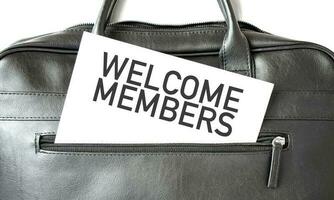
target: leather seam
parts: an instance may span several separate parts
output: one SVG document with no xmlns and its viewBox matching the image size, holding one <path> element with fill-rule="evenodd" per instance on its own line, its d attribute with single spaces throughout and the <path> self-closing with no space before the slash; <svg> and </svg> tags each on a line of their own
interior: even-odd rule
<svg viewBox="0 0 334 200">
<path fill-rule="evenodd" d="M 60 117 L 52 116 L 48 116 L 44 117 L 40 116 L 21 116 L 23 117 L 19 116 L 7 116 L 3 117 L 0 117 L 0 119 L 60 119 Z"/>
<path fill-rule="evenodd" d="M 296 44 L 291 44 L 289 45 L 281 45 L 268 47 L 252 48 L 251 51 L 257 53 L 264 53 L 276 51 L 291 50 L 305 49 L 309 50 L 313 50 L 322 52 L 327 55 L 333 60 L 334 59 L 334 55 L 322 49 L 320 49 L 316 47 L 311 47 L 310 45 Z M 9 48 L 8 49 L 3 51 L 4 52 L 0 52 L 0 60 L 6 56 L 12 54 L 19 52 L 21 52 L 24 50 L 20 51 L 14 50 L 15 51 L 8 53 L 4 53 L 13 49 Z M 45 51 L 43 50 L 47 48 L 44 47 L 40 47 L 44 49 L 37 50 L 41 52 L 54 53 L 60 53 L 56 51 L 51 47 L 49 48 Z M 78 51 L 77 47 L 76 49 L 67 49 L 63 48 L 63 50 L 74 51 L 72 52 L 63 52 L 61 53 L 72 54 L 77 54 Z M 183 55 L 188 53 L 184 52 L 186 53 L 177 53 L 169 52 L 165 52 L 172 55 Z M 215 55 L 220 54 L 216 52 L 218 51 L 211 51 L 212 55 L 214 54 Z M 32 50 L 26 50 L 26 49 L 23 51 L 28 52 L 35 52 Z M 22 48 L 20 47 L 14 47 L 17 48 Z M 292 49 L 287 49 L 290 48 Z"/>
<path fill-rule="evenodd" d="M 264 120 L 268 120 L 277 119 L 277 120 L 282 119 L 289 119 L 304 120 L 302 119 L 311 120 L 327 120 L 334 121 L 334 118 L 331 116 L 310 117 L 304 116 L 297 116 L 299 117 L 293 116 L 266 116 Z M 48 116 L 44 117 L 40 116 L 6 116 L 4 117 L 0 117 L 0 121 L 2 119 L 50 119 L 59 120 L 60 118 L 60 116 L 56 117 L 57 116 Z"/>
<path fill-rule="evenodd" d="M 319 116 L 315 117 L 301 116 L 295 117 L 297 116 L 265 116 L 265 119 L 263 120 L 267 120 L 278 119 L 276 120 L 283 119 L 289 119 L 302 120 L 306 119 L 304 120 L 327 120 L 334 121 L 334 118 L 331 116 Z"/>
<path fill-rule="evenodd" d="M 244 41 L 246 44 L 246 49 L 247 55 L 246 53 L 247 57 L 246 60 L 247 58 L 247 64 L 248 68 L 247 70 L 248 76 L 250 75 L 251 77 L 251 70 L 250 55 L 250 49 L 248 41 L 246 37 L 244 35 L 245 41 Z"/>
<path fill-rule="evenodd" d="M 65 92 L 64 94 L 46 93 L 48 92 L 0 92 L 0 95 L 15 95 L 30 96 L 59 96 L 64 97 L 66 96 Z"/>
<path fill-rule="evenodd" d="M 131 153 L 83 153 L 73 153 L 57 152 L 53 152 L 42 150 L 41 150 L 37 153 L 44 154 L 64 155 L 71 156 L 117 156 L 121 157 L 130 156 L 178 156 L 182 157 L 195 156 L 218 156 L 237 155 L 263 155 L 267 154 L 270 155 L 270 150 L 266 151 L 251 152 L 241 153 L 237 152 L 235 153 L 231 152 L 219 153 L 191 153 L 187 152 L 181 153 Z"/>
<path fill-rule="evenodd" d="M 227 69 L 227 65 L 228 63 L 226 57 L 226 44 L 227 34 L 224 35 L 223 46 L 223 59 L 222 57 L 223 61 L 222 64 L 223 62 L 223 68 L 222 69 L 226 70 Z"/>
<path fill-rule="evenodd" d="M 260 133 L 283 133 L 289 135 L 291 134 L 290 131 L 286 130 L 276 129 L 262 129 L 261 128 Z M 50 131 L 46 132 L 43 132 L 35 133 L 35 135 L 43 136 L 46 135 L 56 135 L 56 132 Z"/>
<path fill-rule="evenodd" d="M 49 91 L 38 91 L 34 92 L 18 91 L 11 91 L 7 92 L 0 92 L 0 95 L 24 95 L 43 96 L 66 96 L 66 93 L 60 93 L 62 92 L 56 93 L 58 92 L 53 93 Z M 334 95 L 334 90 L 274 90 L 273 93 L 305 93 L 309 94 L 309 93 L 313 94 L 328 95 Z M 240 70 L 241 71 L 248 71 L 246 70 Z M 239 70 L 235 70 L 235 71 L 239 71 Z"/>
<path fill-rule="evenodd" d="M 246 69 L 238 69 L 234 70 L 228 70 L 231 72 L 244 72 L 244 71 L 248 72 L 250 70 Z"/>
<path fill-rule="evenodd" d="M 302 94 L 307 94 L 322 95 L 334 95 L 334 90 L 322 91 L 317 91 L 307 90 L 291 91 L 285 90 L 287 91 L 283 90 L 275 90 L 274 89 L 273 94 L 286 93 Z"/>
<path fill-rule="evenodd" d="M 254 57 L 252 55 L 251 60 L 251 73 L 252 73 L 251 77 L 256 78 L 256 69 Z M 251 52 L 250 53 L 251 55 Z"/>
</svg>

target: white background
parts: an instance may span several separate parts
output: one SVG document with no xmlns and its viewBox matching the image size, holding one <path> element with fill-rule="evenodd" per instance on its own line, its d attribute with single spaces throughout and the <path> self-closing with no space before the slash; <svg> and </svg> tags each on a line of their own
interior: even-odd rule
<svg viewBox="0 0 334 200">
<path fill-rule="evenodd" d="M 333 50 L 334 50 L 334 28 L 333 24 L 334 14 L 333 10 L 334 6 L 334 1 L 329 0 L 233 0 L 236 5 L 241 20 L 252 23 L 260 28 L 277 35 L 300 40 L 305 40 L 321 44 Z M 6 47 L 11 43 L 19 39 L 60 30 L 73 25 L 84 22 L 94 22 L 102 0 L 2 0 L 0 4 L 0 50 Z M 120 0 L 119 11 L 114 18 L 116 21 L 125 20 L 133 20 L 144 21 L 163 24 L 179 24 L 192 22 L 211 21 L 215 21 L 223 19 L 216 0 Z"/>
</svg>

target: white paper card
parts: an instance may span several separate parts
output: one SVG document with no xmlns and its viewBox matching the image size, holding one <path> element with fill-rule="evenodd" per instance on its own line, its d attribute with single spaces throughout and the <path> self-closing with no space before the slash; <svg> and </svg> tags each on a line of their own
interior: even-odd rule
<svg viewBox="0 0 334 200">
<path fill-rule="evenodd" d="M 256 142 L 273 88 L 273 84 L 220 69 L 179 58 L 148 49 L 89 33 L 84 33 L 69 87 L 56 137 L 56 143 L 227 143 Z"/>
</svg>

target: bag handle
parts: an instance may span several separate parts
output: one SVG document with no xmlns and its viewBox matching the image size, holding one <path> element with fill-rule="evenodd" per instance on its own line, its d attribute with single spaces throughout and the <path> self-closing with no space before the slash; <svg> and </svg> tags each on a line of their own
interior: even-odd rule
<svg viewBox="0 0 334 200">
<path fill-rule="evenodd" d="M 217 0 L 221 10 L 225 18 L 227 26 L 227 31 L 225 35 L 223 43 L 219 53 L 221 68 L 232 71 L 235 71 L 241 74 L 249 76 L 251 75 L 251 62 L 249 46 L 248 40 L 242 32 L 236 19 L 230 0 Z M 105 30 L 106 26 L 109 21 L 115 7 L 117 0 L 104 0 L 103 4 L 95 24 L 91 32 L 98 35 L 104 35 Z"/>
</svg>

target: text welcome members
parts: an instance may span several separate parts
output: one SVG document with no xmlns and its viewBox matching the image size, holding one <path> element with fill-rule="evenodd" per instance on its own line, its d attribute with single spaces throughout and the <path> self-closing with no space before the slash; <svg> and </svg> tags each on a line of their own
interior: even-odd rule
<svg viewBox="0 0 334 200">
<path fill-rule="evenodd" d="M 107 86 L 104 83 L 103 78 L 99 78 L 94 95 L 93 101 L 97 101 L 98 99 L 107 100 L 110 106 L 116 106 L 121 109 L 136 112 L 148 112 L 152 117 L 171 122 L 176 122 L 181 125 L 191 128 L 202 129 L 206 128 L 209 133 L 214 132 L 222 136 L 229 136 L 233 131 L 230 123 L 234 118 L 238 110 L 235 105 L 239 100 L 237 93 L 243 93 L 242 89 L 230 86 L 225 88 L 224 84 L 220 84 L 217 88 L 211 89 L 209 80 L 205 80 L 201 83 L 195 76 L 188 76 L 182 77 L 180 73 L 176 71 L 170 71 L 166 73 L 162 82 L 161 87 L 151 85 L 150 81 L 154 66 L 133 59 L 130 64 L 128 58 L 124 60 L 121 67 L 118 66 L 118 57 L 116 54 L 109 65 L 107 64 L 108 54 L 104 53 L 104 61 L 103 74 L 106 78 L 113 66 L 115 70 L 115 82 Z M 128 63 L 130 65 L 125 84 L 117 82 Z M 145 81 L 140 82 L 133 76 L 143 76 L 146 74 Z M 211 102 L 215 103 L 213 107 L 202 105 L 203 101 Z M 143 72 L 142 67 L 146 67 L 146 73 Z M 230 106 L 230 102 L 234 102 L 234 107 Z M 179 95 L 183 98 L 174 98 Z M 226 88 L 225 94 L 223 98 L 223 92 Z M 169 83 L 173 81 L 173 85 Z"/>
</svg>

